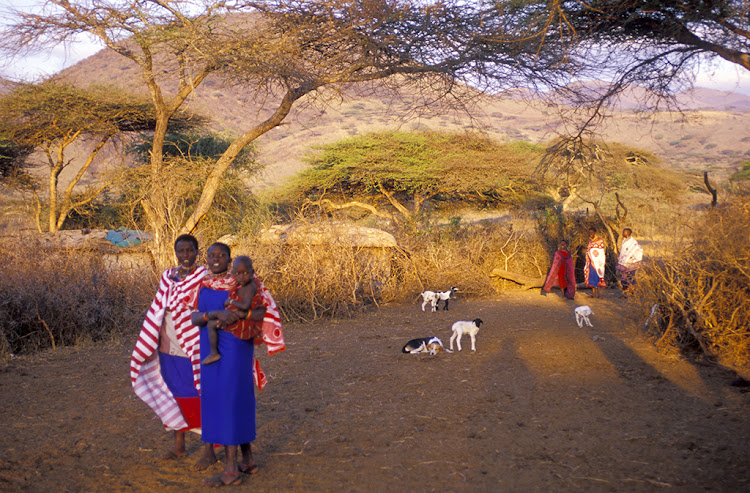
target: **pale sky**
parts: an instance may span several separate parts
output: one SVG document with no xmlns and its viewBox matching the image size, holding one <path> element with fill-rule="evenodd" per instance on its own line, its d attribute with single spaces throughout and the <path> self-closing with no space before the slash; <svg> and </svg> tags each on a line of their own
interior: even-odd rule
<svg viewBox="0 0 750 493">
<path fill-rule="evenodd" d="M 13 80 L 33 81 L 42 79 L 52 75 L 94 54 L 103 48 L 103 44 L 95 39 L 82 37 L 79 42 L 66 48 L 61 46 L 44 53 L 17 59 L 9 59 L 0 53 L 0 76 Z M 708 67 L 698 75 L 695 86 L 738 93 L 750 96 L 750 72 L 735 64 L 721 60 L 716 62 L 713 67 Z M 0 18 L 7 18 L 8 7 L 25 10 L 35 4 L 35 0 L 0 0 Z"/>
</svg>

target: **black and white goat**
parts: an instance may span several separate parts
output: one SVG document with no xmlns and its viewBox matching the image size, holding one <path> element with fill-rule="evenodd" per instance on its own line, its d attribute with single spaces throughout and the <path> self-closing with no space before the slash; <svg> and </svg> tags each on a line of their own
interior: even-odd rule
<svg viewBox="0 0 750 493">
<path fill-rule="evenodd" d="M 448 310 L 449 299 L 454 296 L 455 291 L 456 292 L 460 290 L 456 287 L 452 287 L 447 291 L 442 292 L 426 291 L 422 292 L 421 295 L 423 299 L 422 308 L 423 312 L 428 302 L 431 306 L 431 311 L 435 312 L 439 307 L 439 301 L 444 301 L 445 302 L 443 310 Z"/>
<path fill-rule="evenodd" d="M 471 347 L 472 351 L 476 351 L 476 336 L 483 321 L 477 318 L 472 321 L 458 321 L 453 324 L 452 329 L 453 334 L 450 339 L 450 350 L 453 350 L 454 339 L 457 343 L 458 351 L 462 351 L 461 342 L 462 334 L 469 334 L 471 341 Z"/>
</svg>

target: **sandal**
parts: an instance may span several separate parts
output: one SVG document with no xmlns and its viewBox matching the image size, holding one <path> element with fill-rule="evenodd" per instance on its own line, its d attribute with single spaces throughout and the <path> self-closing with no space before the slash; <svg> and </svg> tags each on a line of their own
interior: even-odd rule
<svg viewBox="0 0 750 493">
<path fill-rule="evenodd" d="M 253 475 L 259 472 L 259 467 L 254 462 L 249 464 L 244 464 L 242 462 L 238 463 L 238 470 L 244 474 Z"/>
<path fill-rule="evenodd" d="M 204 479 L 203 484 L 210 487 L 233 486 L 241 485 L 242 479 L 240 472 L 231 473 L 229 472 L 224 472 L 210 478 Z"/>
<path fill-rule="evenodd" d="M 170 450 L 158 460 L 162 462 L 180 460 L 186 457 L 186 453 L 183 453 L 179 454 L 175 452 L 172 450 Z"/>
</svg>

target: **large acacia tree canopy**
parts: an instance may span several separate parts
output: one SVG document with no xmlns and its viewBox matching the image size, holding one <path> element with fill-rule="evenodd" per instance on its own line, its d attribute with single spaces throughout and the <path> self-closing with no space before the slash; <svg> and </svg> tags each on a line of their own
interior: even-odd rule
<svg viewBox="0 0 750 493">
<path fill-rule="evenodd" d="M 0 99 L 0 112 L 3 116 L 0 126 L 0 135 L 19 146 L 30 146 L 49 145 L 57 141 L 87 136 L 100 138 L 106 136 L 112 136 L 120 132 L 147 131 L 155 128 L 155 112 L 149 101 L 141 97 L 136 97 L 114 86 L 93 86 L 85 89 L 52 80 L 39 84 L 21 84 Z M 178 114 L 171 121 L 172 128 L 176 130 L 190 128 L 204 124 L 207 120 L 199 116 Z"/>
<path fill-rule="evenodd" d="M 560 2 L 562 15 L 575 37 L 577 60 L 592 62 L 590 69 L 612 74 L 615 81 L 640 84 L 655 90 L 667 93 L 689 83 L 699 63 L 720 57 L 750 71 L 750 3 L 745 0 L 577 0 Z"/>
<path fill-rule="evenodd" d="M 355 137 L 322 147 L 320 152 L 309 157 L 308 162 L 313 166 L 300 176 L 293 186 L 308 197 L 333 192 L 356 198 L 380 193 L 384 190 L 409 195 L 417 194 L 427 198 L 437 196 L 444 200 L 474 200 L 486 195 L 487 200 L 496 200 L 515 189 L 524 189 L 528 184 L 528 178 L 543 152 L 543 147 L 524 143 L 500 144 L 478 135 L 429 132 L 379 132 Z"/>
<path fill-rule="evenodd" d="M 546 146 L 519 141 L 507 143 L 496 142 L 479 134 L 433 132 L 396 132 L 373 133 L 349 138 L 323 146 L 308 157 L 309 168 L 290 183 L 286 191 L 288 201 L 302 200 L 331 209 L 357 208 L 383 212 L 393 206 L 404 216 L 418 212 L 425 201 L 429 200 L 436 206 L 470 205 L 484 207 L 505 207 L 513 205 L 537 206 L 549 203 L 553 198 L 548 192 L 556 186 L 540 172 L 540 165 L 554 153 L 564 162 L 570 157 L 560 153 L 557 143 L 553 142 Z M 597 161 L 596 172 L 580 182 L 578 188 L 588 194 L 600 192 L 602 188 L 640 190 L 656 197 L 669 197 L 685 190 L 684 177 L 663 168 L 656 157 L 644 151 L 615 143 L 602 143 L 588 146 L 599 150 L 586 160 Z"/>
</svg>

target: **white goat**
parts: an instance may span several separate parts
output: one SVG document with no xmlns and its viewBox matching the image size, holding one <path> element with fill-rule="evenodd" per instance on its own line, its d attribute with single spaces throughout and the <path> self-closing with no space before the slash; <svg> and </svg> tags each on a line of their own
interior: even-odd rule
<svg viewBox="0 0 750 493">
<path fill-rule="evenodd" d="M 585 323 L 588 327 L 593 327 L 593 326 L 589 319 L 589 316 L 594 314 L 590 307 L 586 305 L 581 306 L 577 306 L 574 310 L 576 321 L 578 326 L 582 328 Z"/>
<path fill-rule="evenodd" d="M 420 294 L 423 298 L 422 311 L 425 311 L 426 304 L 430 303 L 432 308 L 431 311 L 436 311 L 437 297 L 437 293 L 432 291 L 425 291 Z"/>
<path fill-rule="evenodd" d="M 459 289 L 455 287 L 451 287 L 448 291 L 441 292 L 427 291 L 422 292 L 421 295 L 423 299 L 422 307 L 422 311 L 425 311 L 426 304 L 430 303 L 432 312 L 436 312 L 440 301 L 445 301 L 444 310 L 448 310 L 448 301 Z"/>
<path fill-rule="evenodd" d="M 458 351 L 462 351 L 461 342 L 462 334 L 467 334 L 470 336 L 471 340 L 472 351 L 476 351 L 475 340 L 480 326 L 483 322 L 481 319 L 477 318 L 472 321 L 459 321 L 454 323 L 452 327 L 453 334 L 450 340 L 450 350 L 453 351 L 453 343 L 455 339 L 457 343 Z"/>
</svg>

